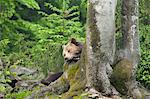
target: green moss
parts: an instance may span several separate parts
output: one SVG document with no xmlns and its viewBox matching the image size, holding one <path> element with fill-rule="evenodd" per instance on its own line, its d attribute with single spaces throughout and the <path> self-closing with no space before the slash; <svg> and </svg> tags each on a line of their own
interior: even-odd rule
<svg viewBox="0 0 150 99">
<path fill-rule="evenodd" d="M 115 66 L 114 71 L 114 75 L 125 81 L 128 81 L 130 79 L 132 71 L 132 64 L 129 60 L 125 59 L 122 60 Z"/>
<path fill-rule="evenodd" d="M 73 96 L 73 97 L 78 95 L 82 93 L 84 91 L 86 83 L 85 71 L 81 70 L 84 68 L 85 64 L 85 59 L 83 55 L 85 54 L 83 52 L 82 58 L 75 64 L 69 65 L 69 69 L 68 66 L 64 65 L 66 70 L 66 68 L 68 69 L 64 72 L 66 72 L 68 76 L 67 80 L 68 80 L 70 85 L 70 89 L 66 93 L 62 94 L 62 99 L 66 99 Z"/>
<path fill-rule="evenodd" d="M 62 77 L 61 75 L 60 79 L 59 77 L 60 81 L 56 87 L 58 87 L 62 85 L 62 84 L 69 83 L 70 87 L 68 91 L 65 93 L 64 93 L 61 95 L 62 99 L 69 99 L 67 98 L 74 96 L 72 97 L 79 95 L 80 93 L 81 95 L 83 91 L 84 91 L 86 83 L 85 64 L 85 54 L 83 50 L 81 57 L 81 58 L 77 63 L 69 65 L 68 64 L 64 64 L 64 73 Z"/>
<path fill-rule="evenodd" d="M 123 59 L 117 63 L 115 67 L 112 75 L 111 80 L 116 89 L 122 94 L 127 94 L 128 89 L 125 84 L 125 83 L 131 79 L 132 71 L 132 62 L 127 59 Z"/>
<path fill-rule="evenodd" d="M 79 66 L 80 65 L 76 64 L 71 66 L 70 67 L 67 71 L 68 76 L 68 80 L 70 81 L 75 77 L 77 70 L 78 72 L 79 67 Z"/>
<path fill-rule="evenodd" d="M 23 99 L 31 94 L 31 91 L 21 91 L 17 93 L 14 93 L 8 94 L 4 97 L 7 99 Z"/>
</svg>

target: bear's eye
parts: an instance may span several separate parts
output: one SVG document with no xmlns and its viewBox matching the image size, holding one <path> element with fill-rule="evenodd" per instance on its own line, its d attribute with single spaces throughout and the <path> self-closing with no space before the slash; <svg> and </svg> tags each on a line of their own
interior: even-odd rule
<svg viewBox="0 0 150 99">
<path fill-rule="evenodd" d="M 66 54 L 63 55 L 66 56 Z"/>
<path fill-rule="evenodd" d="M 70 51 L 71 50 L 68 50 L 68 54 Z"/>
</svg>

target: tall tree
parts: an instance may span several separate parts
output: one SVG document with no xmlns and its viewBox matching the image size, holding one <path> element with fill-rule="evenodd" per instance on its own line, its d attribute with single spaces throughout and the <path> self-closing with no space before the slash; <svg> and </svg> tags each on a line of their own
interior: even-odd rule
<svg viewBox="0 0 150 99">
<path fill-rule="evenodd" d="M 115 14 L 116 0 L 89 0 L 88 10 L 87 23 L 87 31 L 86 40 L 87 56 L 86 56 L 88 60 L 87 61 L 86 69 L 87 81 L 87 86 L 96 88 L 96 89 L 100 91 L 100 89 L 103 93 L 108 95 L 111 94 L 111 85 L 109 79 L 112 70 L 111 66 L 113 62 L 115 53 Z"/>
<path fill-rule="evenodd" d="M 140 53 L 139 38 L 139 34 L 138 19 L 138 0 L 123 0 L 122 7 L 122 33 L 123 37 L 122 44 L 122 49 L 124 50 L 128 50 L 125 52 L 127 52 L 124 57 L 132 60 L 133 64 L 134 67 L 132 68 L 136 69 L 137 64 L 138 65 Z"/>
<path fill-rule="evenodd" d="M 132 66 L 131 77 L 129 81 L 130 82 L 126 82 L 129 84 L 127 84 L 130 89 L 127 90 L 133 90 L 128 93 L 131 94 L 135 98 L 140 97 L 141 99 L 141 94 L 137 88 L 136 82 L 135 79 L 135 74 L 137 67 L 137 66 L 139 62 L 140 55 L 140 51 L 139 36 L 138 13 L 138 2 L 139 4 L 138 0 L 123 0 L 122 5 L 122 37 L 123 35 L 122 40 L 122 53 L 121 51 L 122 56 L 121 58 L 130 60 Z"/>
</svg>

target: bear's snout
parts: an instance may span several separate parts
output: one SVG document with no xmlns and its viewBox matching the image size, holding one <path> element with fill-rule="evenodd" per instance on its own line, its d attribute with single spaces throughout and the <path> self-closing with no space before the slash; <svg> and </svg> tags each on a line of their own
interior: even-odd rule
<svg viewBox="0 0 150 99">
<path fill-rule="evenodd" d="M 66 60 L 68 60 L 68 58 L 63 58 Z"/>
</svg>

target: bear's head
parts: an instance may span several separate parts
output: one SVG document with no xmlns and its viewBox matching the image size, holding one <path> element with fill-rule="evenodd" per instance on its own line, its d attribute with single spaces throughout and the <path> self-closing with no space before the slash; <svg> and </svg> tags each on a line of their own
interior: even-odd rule
<svg viewBox="0 0 150 99">
<path fill-rule="evenodd" d="M 65 60 L 65 62 L 69 63 L 68 64 L 77 62 L 80 58 L 81 53 L 82 51 L 83 45 L 79 42 L 75 41 L 77 40 L 73 38 L 65 45 L 63 45 L 63 56 Z"/>
</svg>

